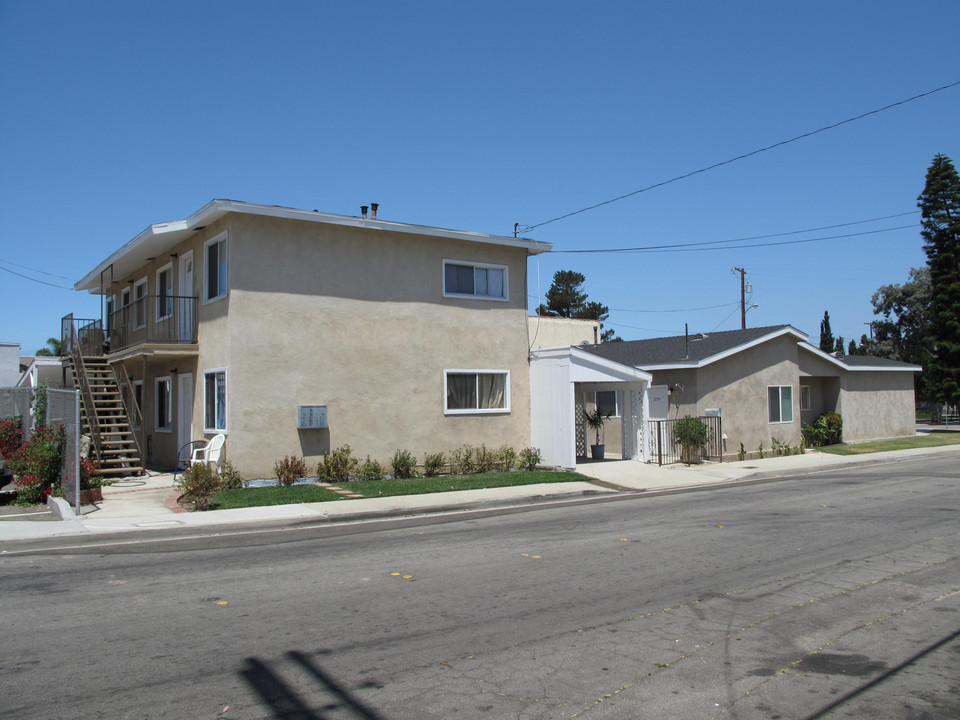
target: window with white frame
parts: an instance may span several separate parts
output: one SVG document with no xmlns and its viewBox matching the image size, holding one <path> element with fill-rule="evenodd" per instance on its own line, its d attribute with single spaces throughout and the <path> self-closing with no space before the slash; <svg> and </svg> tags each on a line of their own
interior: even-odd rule
<svg viewBox="0 0 960 720">
<path fill-rule="evenodd" d="M 802 385 L 800 387 L 800 407 L 801 411 L 809 411 L 811 408 L 811 391 L 810 386 Z"/>
<path fill-rule="evenodd" d="M 131 420 L 134 428 L 138 430 L 141 426 L 139 421 L 142 416 L 143 404 L 143 380 L 137 380 L 132 382 L 133 388 L 133 403 L 136 409 L 134 416 Z"/>
<path fill-rule="evenodd" d="M 793 386 L 768 386 L 768 419 L 770 424 L 779 423 L 793 423 Z"/>
<path fill-rule="evenodd" d="M 487 370 L 448 370 L 444 372 L 445 414 L 469 414 L 503 412 L 510 412 L 510 394 L 509 371 Z"/>
<path fill-rule="evenodd" d="M 146 306 L 148 290 L 148 283 L 147 278 L 143 278 L 134 285 L 134 329 L 140 329 L 146 326 L 147 314 Z"/>
<path fill-rule="evenodd" d="M 226 413 L 227 407 L 226 369 L 204 371 L 204 432 L 221 432 L 227 429 Z"/>
<path fill-rule="evenodd" d="M 595 396 L 595 404 L 597 408 L 611 417 L 620 417 L 620 393 L 616 391 L 596 391 Z"/>
<path fill-rule="evenodd" d="M 156 278 L 157 297 L 156 302 L 156 316 L 157 321 L 162 321 L 173 316 L 172 262 L 165 266 L 157 271 Z"/>
<path fill-rule="evenodd" d="M 225 231 L 205 243 L 204 250 L 204 302 L 211 302 L 227 296 L 227 232 Z"/>
<path fill-rule="evenodd" d="M 506 266 L 443 260 L 443 296 L 448 297 L 468 297 L 498 300 L 508 300 L 508 270 Z"/>
<path fill-rule="evenodd" d="M 168 375 L 167 377 L 156 378 L 155 407 L 155 429 L 159 432 L 170 432 L 172 428 L 172 417 L 171 400 L 172 394 L 171 379 Z"/>
</svg>

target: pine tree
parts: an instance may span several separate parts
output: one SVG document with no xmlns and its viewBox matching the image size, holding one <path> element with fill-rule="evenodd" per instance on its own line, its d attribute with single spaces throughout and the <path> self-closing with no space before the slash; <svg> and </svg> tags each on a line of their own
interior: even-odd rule
<svg viewBox="0 0 960 720">
<path fill-rule="evenodd" d="M 587 294 L 580 289 L 585 281 L 585 275 L 574 271 L 560 270 L 554 274 L 553 282 L 546 294 L 547 304 L 538 306 L 538 314 L 542 316 L 563 317 L 598 320 L 602 324 L 609 315 L 609 308 L 601 303 L 587 300 Z M 610 342 L 621 341 L 612 329 L 602 331 L 601 342 Z"/>
<path fill-rule="evenodd" d="M 835 342 L 830 325 L 829 313 L 825 310 L 823 320 L 821 321 L 820 332 L 820 338 L 819 349 L 828 353 L 834 352 Z"/>
<path fill-rule="evenodd" d="M 953 404 L 960 402 L 960 177 L 949 158 L 938 153 L 927 172 L 925 188 L 917 200 L 922 214 L 922 235 L 927 256 L 932 292 L 929 313 L 928 339 L 930 346 L 930 386 L 934 399 Z"/>
</svg>

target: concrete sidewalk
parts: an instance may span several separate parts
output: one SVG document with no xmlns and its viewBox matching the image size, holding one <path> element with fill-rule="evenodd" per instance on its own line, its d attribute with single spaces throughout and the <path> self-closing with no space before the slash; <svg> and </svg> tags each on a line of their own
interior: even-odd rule
<svg viewBox="0 0 960 720">
<path fill-rule="evenodd" d="M 610 496 L 620 493 L 649 493 L 725 486 L 737 482 L 754 481 L 861 465 L 889 462 L 927 455 L 950 453 L 960 455 L 960 446 L 950 446 L 850 456 L 840 456 L 816 452 L 799 455 L 729 463 L 712 463 L 692 466 L 674 465 L 661 467 L 632 461 L 613 460 L 582 463 L 576 471 L 595 479 L 591 482 L 554 483 L 420 495 L 342 500 L 326 502 L 187 513 L 176 505 L 177 492 L 171 474 L 155 474 L 125 480 L 104 488 L 102 501 L 82 508 L 82 516 L 73 516 L 73 510 L 60 498 L 56 504 L 63 518 L 61 522 L 0 521 L 0 541 L 64 535 L 108 533 L 190 527 L 211 529 L 241 523 L 317 520 L 330 522 L 462 511 L 595 496 Z"/>
</svg>

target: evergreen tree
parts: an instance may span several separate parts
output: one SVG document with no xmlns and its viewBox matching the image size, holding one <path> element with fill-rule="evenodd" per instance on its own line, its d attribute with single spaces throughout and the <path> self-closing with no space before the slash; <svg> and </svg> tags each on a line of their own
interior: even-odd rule
<svg viewBox="0 0 960 720">
<path fill-rule="evenodd" d="M 857 346 L 855 340 L 851 339 L 849 343 L 847 354 L 850 355 L 856 355 L 860 353 Z"/>
<path fill-rule="evenodd" d="M 844 337 L 840 336 L 836 338 L 835 343 L 833 350 L 834 353 L 838 353 L 842 355 L 844 351 Z"/>
<path fill-rule="evenodd" d="M 829 315 L 827 311 L 825 311 L 823 320 L 821 321 L 820 330 L 820 338 L 819 349 L 825 352 L 829 353 L 834 351 L 835 343 L 831 329 Z"/>
<path fill-rule="evenodd" d="M 587 301 L 587 295 L 581 287 L 585 281 L 585 275 L 574 271 L 560 270 L 554 274 L 553 282 L 546 294 L 547 304 L 538 306 L 538 314 L 542 316 L 563 317 L 597 320 L 602 324 L 609 315 L 609 308 L 596 301 Z M 601 342 L 620 341 L 613 329 L 602 331 Z"/>
<path fill-rule="evenodd" d="M 960 178 L 950 159 L 938 153 L 927 172 L 925 188 L 917 200 L 922 216 L 922 235 L 924 239 L 924 249 L 927 255 L 931 288 L 928 340 L 930 348 L 930 389 L 934 399 L 953 404 L 960 402 Z"/>
</svg>

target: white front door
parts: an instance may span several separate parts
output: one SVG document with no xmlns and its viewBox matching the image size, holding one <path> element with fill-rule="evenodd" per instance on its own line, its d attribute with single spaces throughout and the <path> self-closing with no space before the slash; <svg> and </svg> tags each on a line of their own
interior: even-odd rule
<svg viewBox="0 0 960 720">
<path fill-rule="evenodd" d="M 178 448 L 182 448 L 192 440 L 192 427 L 194 396 L 193 374 L 187 373 L 178 375 L 177 386 L 177 424 Z"/>
<path fill-rule="evenodd" d="M 189 342 L 193 340 L 194 326 L 194 321 L 197 309 L 194 297 L 193 275 L 194 269 L 193 252 L 190 251 L 180 258 L 179 269 L 179 296 L 176 301 L 176 310 L 178 317 L 179 339 L 183 342 Z"/>
</svg>

